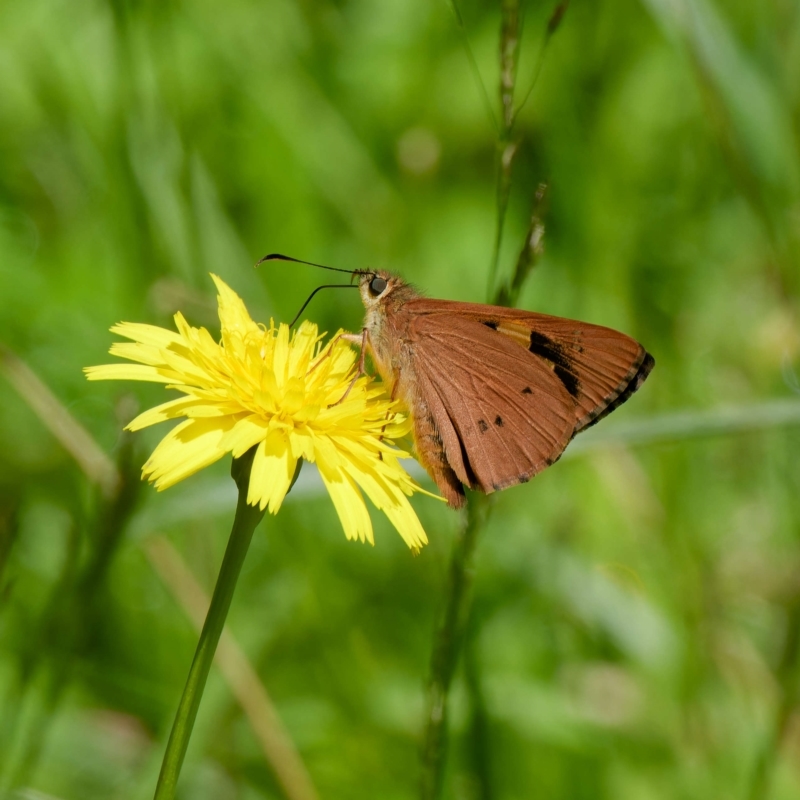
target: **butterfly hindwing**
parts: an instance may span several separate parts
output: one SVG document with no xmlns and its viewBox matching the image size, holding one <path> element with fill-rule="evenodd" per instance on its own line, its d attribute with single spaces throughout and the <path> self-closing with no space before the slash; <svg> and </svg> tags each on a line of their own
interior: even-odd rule
<svg viewBox="0 0 800 800">
<path fill-rule="evenodd" d="M 485 492 L 491 492 L 528 480 L 559 457 L 574 433 L 574 404 L 563 384 L 543 361 L 532 356 L 507 337 L 501 336 L 477 320 L 450 314 L 414 315 L 408 329 L 413 355 L 413 368 L 423 393 L 428 399 L 426 412 L 440 435 L 447 462 L 461 482 Z M 428 422 L 418 419 L 417 444 L 424 462 L 426 445 L 421 441 L 419 428 Z"/>
</svg>

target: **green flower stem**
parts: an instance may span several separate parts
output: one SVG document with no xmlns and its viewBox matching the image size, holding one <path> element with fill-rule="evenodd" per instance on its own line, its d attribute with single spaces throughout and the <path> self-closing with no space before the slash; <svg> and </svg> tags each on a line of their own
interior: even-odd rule
<svg viewBox="0 0 800 800">
<path fill-rule="evenodd" d="M 254 448 L 232 462 L 231 473 L 239 491 L 236 513 L 229 540 L 206 618 L 173 725 L 164 757 L 155 793 L 154 800 L 172 800 L 175 796 L 177 783 L 209 672 L 224 625 L 238 578 L 255 529 L 265 513 L 258 508 L 248 505 L 246 501 Z"/>
<path fill-rule="evenodd" d="M 473 575 L 473 557 L 478 537 L 488 517 L 491 501 L 486 495 L 475 493 L 469 499 L 466 519 L 457 536 L 449 567 L 444 615 L 435 636 L 430 669 L 426 723 L 421 756 L 422 765 L 421 800 L 438 800 L 442 791 L 447 748 L 448 694 L 461 651 L 471 603 Z"/>
</svg>

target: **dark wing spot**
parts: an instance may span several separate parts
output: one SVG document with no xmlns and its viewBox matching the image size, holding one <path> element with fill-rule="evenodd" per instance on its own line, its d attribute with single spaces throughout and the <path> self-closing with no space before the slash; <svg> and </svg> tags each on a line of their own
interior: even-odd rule
<svg viewBox="0 0 800 800">
<path fill-rule="evenodd" d="M 552 361 L 554 355 L 557 354 L 557 347 L 555 343 L 546 336 L 535 331 L 531 331 L 529 339 L 530 339 L 529 350 L 534 353 Z"/>
<path fill-rule="evenodd" d="M 532 391 L 530 387 L 526 387 L 522 390 L 522 394 L 528 394 L 528 395 L 532 394 Z"/>
<path fill-rule="evenodd" d="M 498 326 L 498 323 L 490 321 L 485 321 L 483 324 L 493 330 L 497 330 Z"/>
<path fill-rule="evenodd" d="M 499 427 L 503 427 L 503 421 L 500 415 L 497 415 L 494 421 L 495 425 Z"/>
<path fill-rule="evenodd" d="M 557 364 L 554 368 L 555 373 L 572 397 L 577 397 L 579 390 L 579 382 L 576 376 L 571 372 Z"/>
<path fill-rule="evenodd" d="M 555 373 L 566 389 L 572 397 L 577 397 L 580 389 L 580 385 L 576 375 L 572 372 L 570 361 L 565 355 L 562 346 L 540 333 L 533 330 L 530 334 L 529 351 L 553 364 Z"/>
<path fill-rule="evenodd" d="M 488 424 L 483 419 L 479 419 L 481 420 L 478 420 L 478 424 L 479 428 L 482 433 L 488 430 Z"/>
</svg>

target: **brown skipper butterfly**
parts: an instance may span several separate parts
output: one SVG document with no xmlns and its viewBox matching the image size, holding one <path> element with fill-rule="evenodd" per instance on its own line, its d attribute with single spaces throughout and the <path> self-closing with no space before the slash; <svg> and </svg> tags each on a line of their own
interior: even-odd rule
<svg viewBox="0 0 800 800">
<path fill-rule="evenodd" d="M 399 277 L 381 270 L 357 270 L 358 286 L 366 312 L 362 334 L 345 337 L 362 345 L 362 357 L 368 352 L 384 382 L 411 413 L 417 457 L 450 505 L 459 508 L 465 504 L 464 486 L 487 493 L 525 482 L 558 460 L 573 436 L 611 413 L 639 389 L 654 366 L 654 359 L 634 338 L 602 326 L 512 308 L 426 298 Z M 300 260 L 274 254 L 261 259 Z"/>
</svg>

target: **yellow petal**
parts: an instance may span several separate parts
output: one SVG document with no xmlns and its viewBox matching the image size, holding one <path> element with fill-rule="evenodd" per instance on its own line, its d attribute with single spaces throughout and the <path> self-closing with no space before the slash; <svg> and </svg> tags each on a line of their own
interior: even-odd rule
<svg viewBox="0 0 800 800">
<path fill-rule="evenodd" d="M 246 334 L 258 331 L 258 326 L 253 321 L 240 297 L 218 276 L 211 274 L 218 291 L 219 318 L 223 332 Z"/>
<path fill-rule="evenodd" d="M 281 324 L 278 329 L 275 344 L 272 369 L 276 379 L 278 387 L 282 388 L 286 382 L 287 374 L 287 366 L 289 358 L 289 329 L 287 325 Z"/>
<path fill-rule="evenodd" d="M 172 372 L 165 374 L 165 370 L 158 370 L 154 367 L 145 365 L 125 364 L 111 364 L 86 367 L 83 370 L 89 380 L 137 380 L 169 384 L 175 382 L 177 376 Z"/>
<path fill-rule="evenodd" d="M 111 327 L 111 332 L 143 344 L 156 347 L 166 347 L 174 343 L 181 343 L 181 338 L 179 334 L 160 327 L 139 323 L 122 322 Z"/>
<path fill-rule="evenodd" d="M 302 458 L 308 461 L 313 461 L 315 458 L 315 450 L 314 448 L 315 438 L 309 429 L 305 426 L 296 426 L 289 434 L 289 438 L 290 446 L 293 457 L 298 458 Z"/>
<path fill-rule="evenodd" d="M 143 469 L 143 476 L 154 482 L 158 491 L 163 490 L 216 461 L 226 453 L 219 445 L 225 433 L 236 423 L 229 416 L 216 419 L 186 420 L 171 431 L 164 437 L 148 460 Z"/>
<path fill-rule="evenodd" d="M 381 509 L 409 547 L 417 553 L 428 541 L 426 534 L 413 508 L 405 496 L 398 496 L 392 502 Z"/>
<path fill-rule="evenodd" d="M 181 397 L 174 400 L 167 402 L 141 413 L 126 426 L 126 430 L 132 431 L 136 431 L 157 423 L 178 417 L 187 415 L 188 410 L 193 408 L 203 403 L 193 398 Z"/>
<path fill-rule="evenodd" d="M 273 514 L 277 513 L 291 485 L 296 466 L 296 460 L 291 456 L 285 434 L 279 430 L 272 430 L 266 440 L 262 441 L 257 450 L 253 461 L 247 502 L 252 505 L 257 505 L 262 509 L 267 508 Z"/>
<path fill-rule="evenodd" d="M 269 423 L 257 415 L 250 415 L 238 420 L 233 428 L 222 440 L 221 445 L 226 451 L 230 451 L 234 458 L 238 458 L 255 445 L 267 438 Z"/>
<path fill-rule="evenodd" d="M 171 350 L 164 350 L 162 353 L 166 367 L 182 377 L 181 383 L 200 386 L 206 385 L 210 382 L 208 373 L 192 361 L 180 354 Z"/>
<path fill-rule="evenodd" d="M 117 342 L 111 346 L 109 353 L 114 356 L 127 359 L 132 361 L 155 366 L 163 366 L 165 362 L 162 355 L 162 348 L 138 343 L 123 343 Z"/>
<path fill-rule="evenodd" d="M 288 375 L 305 376 L 313 356 L 314 346 L 319 339 L 316 326 L 304 320 L 293 337 L 288 366 Z"/>
<path fill-rule="evenodd" d="M 374 538 L 371 520 L 359 488 L 355 483 L 345 472 L 331 468 L 328 464 L 318 462 L 319 472 L 330 495 L 343 527 L 346 537 L 350 540 L 367 541 L 374 545 Z"/>
<path fill-rule="evenodd" d="M 377 509 L 384 512 L 405 541 L 412 549 L 417 550 L 423 545 L 427 543 L 427 538 L 421 525 L 416 515 L 403 492 L 396 487 L 392 482 L 388 481 L 368 470 L 354 468 L 353 463 L 345 462 L 343 469 L 364 491 Z"/>
</svg>

